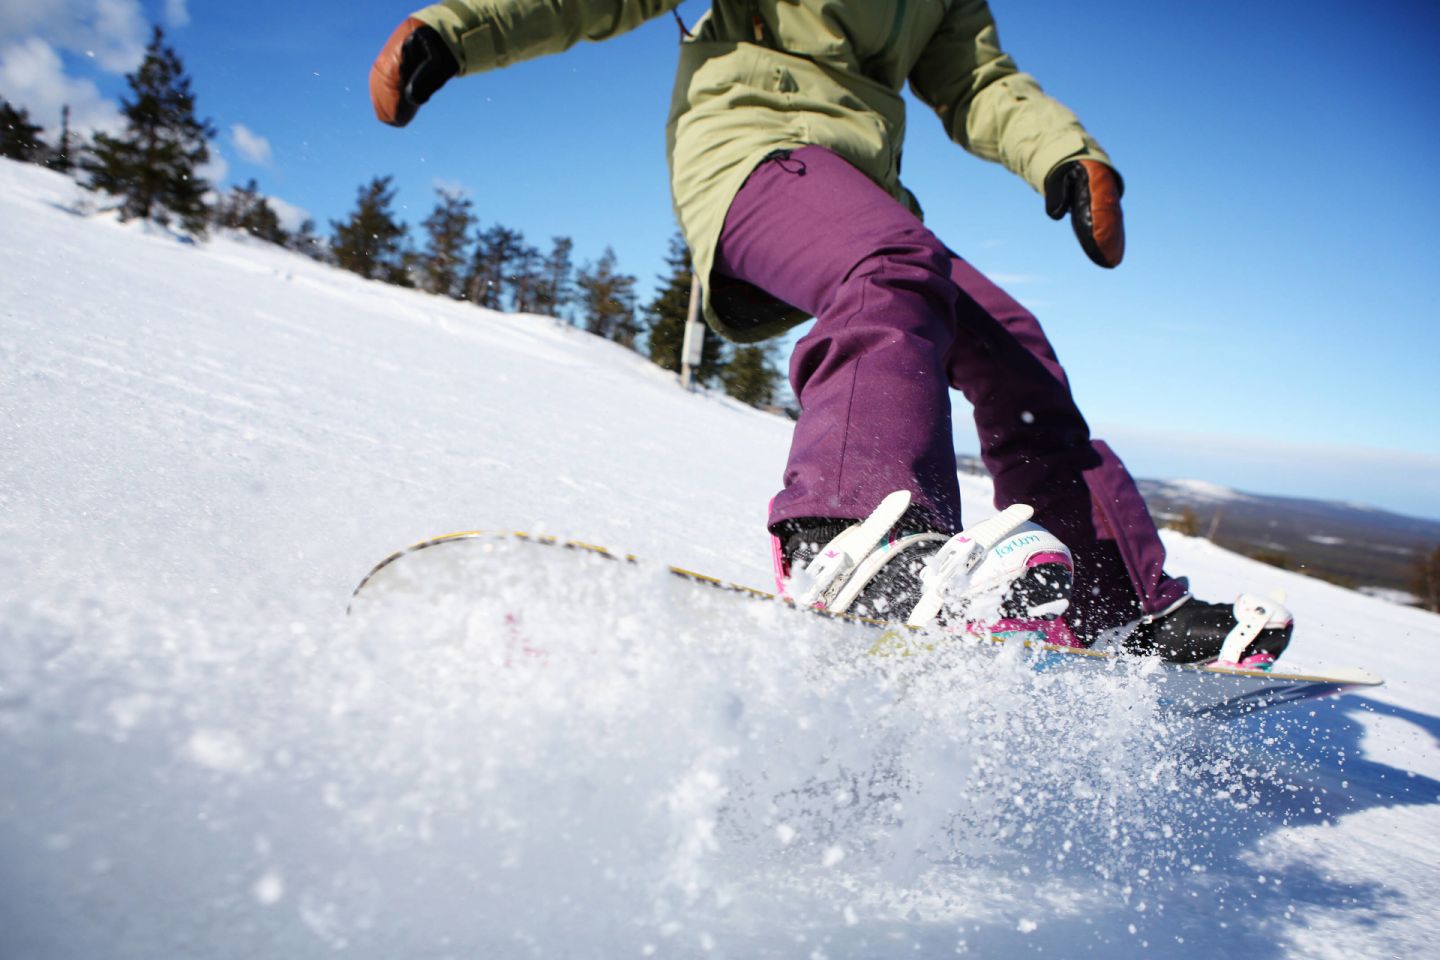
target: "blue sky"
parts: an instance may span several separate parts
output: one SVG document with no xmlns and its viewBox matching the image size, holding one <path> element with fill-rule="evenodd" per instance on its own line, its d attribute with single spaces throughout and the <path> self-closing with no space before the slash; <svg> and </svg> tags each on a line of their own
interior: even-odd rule
<svg viewBox="0 0 1440 960">
<path fill-rule="evenodd" d="M 1354 501 L 1440 518 L 1439 313 L 1431 289 L 1440 277 L 1440 178 L 1434 170 L 1440 141 L 1440 9 L 1432 3 L 1158 4 L 1127 0 L 1083 8 L 1050 0 L 992 3 L 1005 48 L 1055 96 L 1074 109 L 1114 158 L 1126 178 L 1127 261 L 1115 272 L 1094 268 L 1025 183 L 949 144 L 929 110 L 912 101 L 904 177 L 939 235 L 1038 313 L 1053 339 L 1097 435 L 1109 437 L 1139 475 L 1195 477 L 1252 490 Z M 265 192 L 327 224 L 351 208 L 358 186 L 376 174 L 394 174 L 404 217 L 418 224 L 441 186 L 466 189 L 483 221 L 521 229 L 537 246 L 560 234 L 573 236 L 581 261 L 615 247 L 623 269 L 653 283 L 673 229 L 662 143 L 678 30 L 668 17 L 610 42 L 452 83 L 402 132 L 374 121 L 365 86 L 370 61 L 409 6 L 367 0 L 341 5 L 119 0 L 70 0 L 52 5 L 0 0 L 0 91 L 50 125 L 68 101 L 82 125 L 113 123 L 113 101 L 146 38 L 147 21 L 164 23 L 194 79 L 201 112 L 217 125 L 222 182 L 257 178 Z M 956 446 L 976 449 L 961 401 Z M 708 4 L 692 0 L 679 10 L 692 23 Z"/>
</svg>

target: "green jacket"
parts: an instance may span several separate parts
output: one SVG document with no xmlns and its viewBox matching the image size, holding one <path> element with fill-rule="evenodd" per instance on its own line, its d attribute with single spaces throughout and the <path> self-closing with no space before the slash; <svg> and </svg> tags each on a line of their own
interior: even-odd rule
<svg viewBox="0 0 1440 960">
<path fill-rule="evenodd" d="M 916 96 L 935 110 L 952 139 L 973 154 L 1002 164 L 1040 191 L 1047 174 L 1063 160 L 1082 157 L 1111 162 L 1070 111 L 1051 98 L 1000 49 L 992 16 L 984 0 L 717 0 L 682 43 L 667 133 L 673 200 L 705 292 L 705 317 L 712 327 L 733 341 L 763 340 L 807 319 L 805 314 L 753 291 L 709 282 L 720 231 L 731 202 L 751 170 L 771 151 L 820 144 L 839 154 L 919 215 L 919 205 L 899 181 L 906 112 L 900 92 L 907 79 Z M 681 0 L 446 0 L 414 14 L 444 36 L 465 75 L 568 49 L 581 39 L 598 41 L 623 33 L 676 7 Z"/>
</svg>

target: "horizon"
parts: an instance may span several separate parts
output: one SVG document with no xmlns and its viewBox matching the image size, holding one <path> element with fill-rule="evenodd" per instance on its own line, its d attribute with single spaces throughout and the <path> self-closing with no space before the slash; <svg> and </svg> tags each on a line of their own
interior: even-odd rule
<svg viewBox="0 0 1440 960">
<path fill-rule="evenodd" d="M 913 99 L 904 177 L 939 235 L 1039 315 L 1066 366 L 1095 435 L 1112 440 L 1136 477 L 1203 480 L 1253 492 L 1369 505 L 1423 519 L 1440 519 L 1440 434 L 1429 416 L 1440 399 L 1430 367 L 1440 348 L 1436 309 L 1424 289 L 1437 250 L 1429 225 L 1440 210 L 1440 188 L 1425 167 L 1440 139 L 1428 90 L 1440 88 L 1440 68 L 1432 54 L 1440 16 L 1431 6 L 1403 4 L 1362 24 L 1312 8 L 1304 20 L 1229 5 L 1200 12 L 1154 10 L 1134 0 L 1057 32 L 1058 4 L 994 5 L 1005 48 L 1095 133 L 1125 175 L 1129 259 L 1113 273 L 1089 265 L 1065 225 L 1048 221 L 1034 192 L 1000 168 L 968 158 Z M 614 40 L 449 84 L 404 132 L 383 128 L 370 114 L 365 82 L 370 60 L 407 10 L 372 0 L 355 5 L 337 27 L 323 13 L 262 1 L 245 10 L 189 7 L 184 0 L 81 0 L 65 7 L 0 10 L 0 93 L 52 133 L 61 103 L 71 103 L 75 128 L 113 123 L 125 72 L 137 64 L 152 21 L 164 25 L 194 82 L 199 112 L 219 128 L 213 172 L 217 189 L 255 178 L 287 221 L 309 214 L 320 226 L 345 216 L 370 176 L 394 175 L 401 215 L 413 228 L 428 211 L 438 185 L 460 188 L 475 200 L 482 222 L 518 228 L 539 247 L 558 234 L 575 238 L 577 266 L 612 246 L 648 301 L 674 229 L 660 140 L 674 62 L 675 24 L 666 19 Z M 1308 79 L 1328 64 L 1361 60 L 1384 65 L 1324 87 Z M 1076 50 L 1110 49 L 1126 70 L 1098 69 Z M 962 401 L 956 405 L 957 450 L 975 447 Z M 691 25 L 708 4 L 689 0 L 678 9 Z M 615 127 L 616 107 L 651 119 Z"/>
<path fill-rule="evenodd" d="M 1159 473 L 1144 466 L 1150 459 L 1145 446 L 1127 443 L 1124 450 L 1136 453 L 1125 458 L 1133 476 L 1139 481 L 1173 484 L 1197 484 L 1240 495 L 1270 499 L 1293 500 L 1364 511 L 1385 513 L 1408 520 L 1440 524 L 1440 516 L 1432 516 L 1416 510 L 1405 509 L 1402 505 L 1388 506 L 1377 503 L 1334 497 L 1293 488 L 1279 489 L 1265 485 L 1264 481 L 1241 481 L 1237 483 L 1222 483 L 1193 473 Z M 1334 456 L 1372 456 L 1380 460 L 1392 455 L 1391 451 L 1336 448 L 1298 448 L 1316 455 L 1328 454 Z M 957 456 L 982 462 L 978 450 L 964 448 L 957 443 Z M 1358 472 L 1370 469 L 1364 462 L 1355 462 L 1352 468 Z M 1108 436 L 1127 436 L 1119 431 Z"/>
<path fill-rule="evenodd" d="M 1440 482 L 1440 457 L 1374 448 L 1279 443 L 1241 436 L 1170 432 L 1166 434 L 1121 426 L 1096 425 L 1093 435 L 1110 442 L 1136 479 L 1158 481 L 1201 481 L 1250 495 L 1303 500 L 1391 513 L 1409 519 L 1440 524 L 1440 510 L 1435 505 L 1436 484 Z M 973 430 L 968 436 L 959 429 L 954 432 L 957 454 L 979 458 Z M 1370 498 L 1335 493 L 1336 483 L 1364 484 Z"/>
</svg>

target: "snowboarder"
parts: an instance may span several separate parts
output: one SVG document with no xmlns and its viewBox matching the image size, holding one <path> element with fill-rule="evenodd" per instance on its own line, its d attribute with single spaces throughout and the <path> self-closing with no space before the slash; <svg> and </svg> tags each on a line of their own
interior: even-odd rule
<svg viewBox="0 0 1440 960">
<path fill-rule="evenodd" d="M 667 138 L 674 204 L 702 283 L 704 316 L 711 327 L 735 342 L 761 341 L 814 316 L 816 324 L 795 346 L 789 375 L 801 408 L 783 484 L 769 515 L 782 569 L 801 564 L 872 513 L 891 491 L 909 491 L 911 507 L 876 545 L 868 570 L 881 572 L 859 598 L 876 608 L 918 600 L 918 564 L 962 526 L 947 389 L 960 389 L 974 407 L 982 456 L 994 479 L 996 507 L 1030 503 L 1036 521 L 1069 547 L 1069 555 L 1043 554 L 1075 577 L 1065 622 L 1081 644 L 1122 633 L 1129 648 L 1182 661 L 1214 659 L 1228 635 L 1252 634 L 1237 662 L 1267 666 L 1288 644 L 1292 618 L 1276 605 L 1210 604 L 1190 596 L 1187 581 L 1164 573 L 1165 550 L 1134 481 L 1107 444 L 1092 438 L 1053 350 L 1035 317 L 940 241 L 921 222 L 919 205 L 899 181 L 905 117 L 901 89 L 907 81 L 961 147 L 1014 172 L 1041 193 L 1049 217 L 1069 219 L 1084 251 L 1099 267 L 1116 268 L 1123 258 L 1122 179 L 1106 153 L 1069 110 L 1052 98 L 1000 48 L 990 10 L 984 0 L 715 0 L 711 10 L 682 35 Z M 379 120 L 403 127 L 446 81 L 620 34 L 678 7 L 678 0 L 447 0 L 414 13 L 391 34 L 371 69 L 370 94 Z"/>
</svg>

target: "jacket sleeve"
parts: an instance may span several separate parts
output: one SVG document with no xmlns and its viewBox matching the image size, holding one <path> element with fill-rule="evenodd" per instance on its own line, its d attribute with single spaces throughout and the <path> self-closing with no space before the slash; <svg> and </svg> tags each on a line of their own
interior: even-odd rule
<svg viewBox="0 0 1440 960">
<path fill-rule="evenodd" d="M 677 7 L 682 0 L 445 0 L 416 12 L 414 16 L 439 32 L 455 55 L 462 75 L 503 67 L 516 62 L 566 50 L 581 40 L 600 41 L 626 32 Z"/>
<path fill-rule="evenodd" d="M 909 78 L 914 94 L 937 112 L 951 139 L 973 154 L 1000 163 L 1041 192 L 1047 175 L 1063 160 L 1087 158 L 1114 165 L 1069 109 L 1045 94 L 1033 77 L 1019 71 L 1012 59 L 999 46 L 994 20 L 985 0 L 956 0 L 915 64 Z"/>
</svg>

